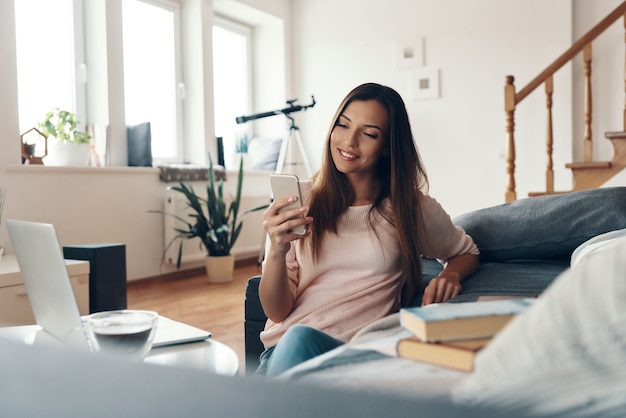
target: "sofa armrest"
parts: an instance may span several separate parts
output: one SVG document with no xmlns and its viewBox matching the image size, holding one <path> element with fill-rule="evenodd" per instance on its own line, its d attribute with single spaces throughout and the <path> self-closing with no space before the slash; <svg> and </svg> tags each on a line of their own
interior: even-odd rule
<svg viewBox="0 0 626 418">
<path fill-rule="evenodd" d="M 260 332 L 264 329 L 267 318 L 261 305 L 258 293 L 258 286 L 262 276 L 258 275 L 250 278 L 247 283 L 245 294 L 244 317 L 244 332 L 245 354 L 245 364 L 246 374 L 250 374 L 254 372 L 258 366 L 259 362 L 259 356 L 264 348 L 259 336 Z"/>
</svg>

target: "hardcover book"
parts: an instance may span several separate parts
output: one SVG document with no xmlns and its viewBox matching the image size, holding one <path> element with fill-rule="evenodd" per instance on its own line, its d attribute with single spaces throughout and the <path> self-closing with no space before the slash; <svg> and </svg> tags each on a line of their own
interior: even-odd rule
<svg viewBox="0 0 626 418">
<path fill-rule="evenodd" d="M 429 363 L 462 371 L 468 372 L 473 370 L 475 355 L 492 340 L 489 338 L 485 338 L 431 343 L 422 341 L 417 338 L 413 337 L 400 340 L 397 345 L 397 351 L 399 356 L 405 358 Z"/>
<path fill-rule="evenodd" d="M 400 322 L 403 327 L 411 332 L 422 341 L 430 342 L 491 337 L 501 329 L 516 315 L 521 312 L 533 303 L 534 298 L 519 298 L 517 299 L 505 299 L 480 302 L 447 303 L 433 304 L 420 307 L 401 308 L 400 313 Z"/>
</svg>

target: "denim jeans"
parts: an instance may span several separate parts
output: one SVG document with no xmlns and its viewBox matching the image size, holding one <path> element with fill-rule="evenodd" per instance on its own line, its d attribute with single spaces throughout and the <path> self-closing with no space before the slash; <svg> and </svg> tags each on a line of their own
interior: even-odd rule
<svg viewBox="0 0 626 418">
<path fill-rule="evenodd" d="M 269 377 L 275 377 L 290 368 L 342 345 L 343 341 L 336 339 L 325 333 L 309 326 L 303 325 L 294 325 L 282 336 L 277 345 L 264 350 L 260 357 L 260 364 L 255 373 L 257 375 L 265 375 Z"/>
</svg>

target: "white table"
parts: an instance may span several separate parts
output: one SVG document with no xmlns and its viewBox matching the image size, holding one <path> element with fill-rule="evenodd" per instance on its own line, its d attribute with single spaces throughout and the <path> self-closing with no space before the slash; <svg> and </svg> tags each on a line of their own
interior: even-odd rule
<svg viewBox="0 0 626 418">
<path fill-rule="evenodd" d="M 146 363 L 170 366 L 175 366 L 193 368 L 206 370 L 221 375 L 236 375 L 239 370 L 239 363 L 237 353 L 226 345 L 217 341 L 212 338 L 209 338 L 204 341 L 154 348 L 149 352 L 144 361 Z"/>
<path fill-rule="evenodd" d="M 145 363 L 160 365 L 198 369 L 221 375 L 237 375 L 239 368 L 239 363 L 237 353 L 226 345 L 210 338 L 204 341 L 153 348 L 144 359 Z M 30 345 L 35 344 L 62 344 L 43 331 L 39 325 L 26 325 L 0 328 L 0 338 L 19 342 Z"/>
</svg>

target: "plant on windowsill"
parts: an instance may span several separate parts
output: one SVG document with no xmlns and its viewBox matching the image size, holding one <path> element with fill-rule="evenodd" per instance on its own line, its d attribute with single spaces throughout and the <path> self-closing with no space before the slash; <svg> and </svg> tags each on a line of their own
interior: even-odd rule
<svg viewBox="0 0 626 418">
<path fill-rule="evenodd" d="M 44 161 L 48 165 L 66 165 L 89 166 L 90 143 L 91 137 L 87 132 L 77 130 L 80 122 L 74 113 L 56 108 L 54 108 L 46 113 L 44 120 L 38 126 L 43 134 L 49 139 L 48 147 L 50 151 Z"/>
<path fill-rule="evenodd" d="M 190 211 L 187 219 L 172 213 L 161 211 L 148 211 L 173 217 L 179 221 L 179 226 L 175 227 L 176 235 L 167 243 L 165 253 L 177 240 L 179 244 L 176 266 L 180 268 L 182 256 L 183 240 L 199 238 L 202 246 L 208 254 L 205 260 L 208 281 L 212 283 L 226 282 L 232 280 L 234 265 L 234 258 L 231 251 L 240 234 L 243 224 L 239 216 L 243 179 L 243 160 L 240 159 L 235 196 L 227 203 L 223 189 L 223 177 L 216 181 L 211 156 L 209 154 L 208 180 L 206 186 L 206 198 L 198 195 L 191 186 L 182 182 L 170 189 L 183 195 L 186 200 L 186 204 Z M 266 208 L 267 204 L 243 211 L 242 216 L 248 213 Z"/>
</svg>

